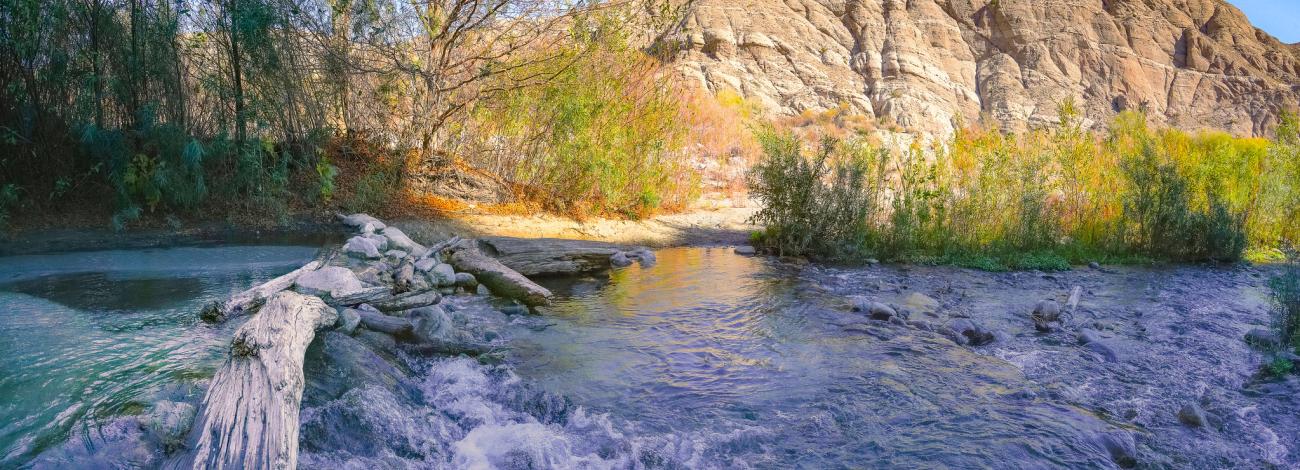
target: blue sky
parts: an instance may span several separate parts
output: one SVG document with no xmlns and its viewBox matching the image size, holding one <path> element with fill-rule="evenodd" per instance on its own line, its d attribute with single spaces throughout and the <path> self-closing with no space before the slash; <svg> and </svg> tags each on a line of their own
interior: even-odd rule
<svg viewBox="0 0 1300 470">
<path fill-rule="evenodd" d="M 1283 42 L 1288 43 L 1300 42 L 1300 0 L 1227 0 L 1245 12 L 1255 26 L 1273 35 Z"/>
</svg>

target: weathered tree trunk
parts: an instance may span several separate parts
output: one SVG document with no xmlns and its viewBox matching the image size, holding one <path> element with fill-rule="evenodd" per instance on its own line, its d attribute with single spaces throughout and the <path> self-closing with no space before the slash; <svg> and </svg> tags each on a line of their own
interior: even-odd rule
<svg viewBox="0 0 1300 470">
<path fill-rule="evenodd" d="M 455 267 L 457 271 L 473 274 L 479 282 L 487 287 L 494 293 L 501 296 L 518 300 L 531 307 L 536 306 L 549 305 L 552 292 L 537 284 L 518 272 L 506 266 L 496 259 L 483 254 L 471 240 L 453 247 L 448 262 Z"/>
<path fill-rule="evenodd" d="M 599 242 L 556 239 L 531 239 L 500 237 L 491 237 L 479 239 L 479 250 L 495 258 L 503 264 L 525 276 L 568 275 L 599 271 L 611 268 L 611 256 L 632 249 L 629 247 Z"/>
<path fill-rule="evenodd" d="M 190 453 L 168 463 L 168 468 L 292 469 L 297 467 L 300 407 L 304 385 L 303 365 L 305 352 L 318 330 L 335 324 L 338 313 L 318 298 L 287 291 L 272 296 L 259 313 L 238 329 L 231 343 L 230 356 L 213 378 L 187 443 Z"/>
<path fill-rule="evenodd" d="M 293 286 L 298 277 L 305 273 L 318 269 L 324 264 L 319 261 L 312 261 L 298 269 L 240 293 L 232 297 L 228 301 L 210 306 L 200 315 L 205 321 L 218 322 L 255 310 L 271 296 Z"/>
</svg>

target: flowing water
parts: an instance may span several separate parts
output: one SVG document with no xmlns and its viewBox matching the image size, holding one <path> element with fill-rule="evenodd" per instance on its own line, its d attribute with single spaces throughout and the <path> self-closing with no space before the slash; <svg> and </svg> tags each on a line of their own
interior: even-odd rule
<svg viewBox="0 0 1300 470">
<path fill-rule="evenodd" d="M 301 434 L 301 468 L 1300 468 L 1300 382 L 1253 379 L 1260 358 L 1241 341 L 1246 330 L 1267 324 L 1267 272 L 1246 268 L 1189 267 L 1058 273 L 986 273 L 950 268 L 890 267 L 838 268 L 735 255 L 726 249 L 661 249 L 657 266 L 549 282 L 560 298 L 538 316 L 507 316 L 482 297 L 464 295 L 447 298 L 448 332 L 502 344 L 502 352 L 479 358 L 429 356 L 377 333 L 323 333 L 308 352 Z M 46 447 L 32 465 L 58 467 L 110 463 L 157 464 L 159 451 L 130 444 L 141 440 L 138 424 L 125 419 L 80 432 L 68 423 L 88 422 L 94 410 L 158 395 L 159 384 L 205 376 L 217 365 L 229 330 L 194 326 L 196 305 L 292 267 L 258 270 L 246 266 L 218 276 L 173 276 L 201 281 L 120 284 L 107 293 L 95 275 L 71 273 L 9 281 L 5 301 L 18 305 L 28 319 L 6 321 L 2 351 L 25 359 L 4 365 L 3 390 L 21 393 L 4 401 L 1 434 L 10 463 Z M 847 308 L 849 295 L 864 295 L 900 306 L 934 325 L 966 317 L 998 333 L 994 344 L 966 347 L 922 328 L 869 320 Z M 1083 301 L 1064 332 L 1036 333 L 1027 313 L 1043 297 L 1063 300 L 1073 286 L 1083 287 Z M 136 352 L 117 362 L 90 355 L 87 344 L 109 349 L 127 342 Z M 1199 428 L 1180 423 L 1177 411 L 1191 403 L 1204 409 L 1208 421 Z M 1079 346 L 1073 331 L 1086 327 L 1100 331 L 1106 349 Z M 268 258 L 233 249 L 226 262 Z M 32 349 L 28 335 L 59 346 Z"/>
</svg>

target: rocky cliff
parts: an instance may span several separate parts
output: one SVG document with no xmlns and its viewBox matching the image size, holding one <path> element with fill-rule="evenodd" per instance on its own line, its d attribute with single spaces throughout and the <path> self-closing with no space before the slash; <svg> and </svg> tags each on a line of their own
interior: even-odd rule
<svg viewBox="0 0 1300 470">
<path fill-rule="evenodd" d="M 1057 120 L 1058 103 L 1072 97 L 1090 123 L 1099 126 L 1124 109 L 1145 109 L 1153 121 L 1188 129 L 1217 128 L 1244 135 L 1268 134 L 1280 111 L 1300 103 L 1300 46 L 1284 44 L 1252 26 L 1243 13 L 1223 0 L 697 0 L 690 11 L 681 38 L 684 49 L 677 61 L 678 70 L 712 90 L 730 88 L 782 115 L 847 104 L 853 111 L 920 132 L 944 134 L 960 123 L 992 118 L 1012 131 Z"/>
</svg>

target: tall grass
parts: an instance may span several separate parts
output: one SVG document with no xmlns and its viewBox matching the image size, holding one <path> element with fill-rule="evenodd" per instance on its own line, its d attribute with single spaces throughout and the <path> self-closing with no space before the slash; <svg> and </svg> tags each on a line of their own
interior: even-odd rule
<svg viewBox="0 0 1300 470">
<path fill-rule="evenodd" d="M 1297 150 L 1299 139 L 1294 117 L 1285 118 L 1276 140 L 1234 138 L 1222 133 L 1192 133 L 1148 127 L 1142 115 L 1128 112 L 1116 118 L 1107 134 L 1082 131 L 1071 103 L 1064 103 L 1059 125 L 1014 136 L 994 129 L 965 128 L 948 141 L 876 157 L 860 183 L 838 181 L 836 172 L 817 168 L 829 159 L 825 149 L 862 147 L 861 139 L 850 138 L 846 143 L 797 144 L 793 135 L 780 139 L 781 146 L 765 145 L 767 160 L 756 169 L 751 187 L 764 196 L 765 210 L 756 220 L 781 233 L 821 234 L 813 221 L 827 220 L 832 204 L 806 204 L 807 214 L 771 207 L 807 194 L 838 193 L 862 183 L 864 196 L 851 202 L 864 207 L 845 212 L 863 216 L 867 229 L 860 250 L 769 237 L 764 239 L 772 251 L 837 258 L 853 253 L 904 260 L 958 263 L 989 269 L 1030 268 L 1064 269 L 1071 263 L 1144 259 L 1230 261 L 1240 259 L 1247 248 L 1276 248 L 1295 244 L 1300 233 Z M 849 162 L 848 153 L 840 152 L 839 166 Z M 773 165 L 791 168 L 783 172 L 772 172 Z M 807 164 L 814 171 L 799 174 Z"/>
</svg>

